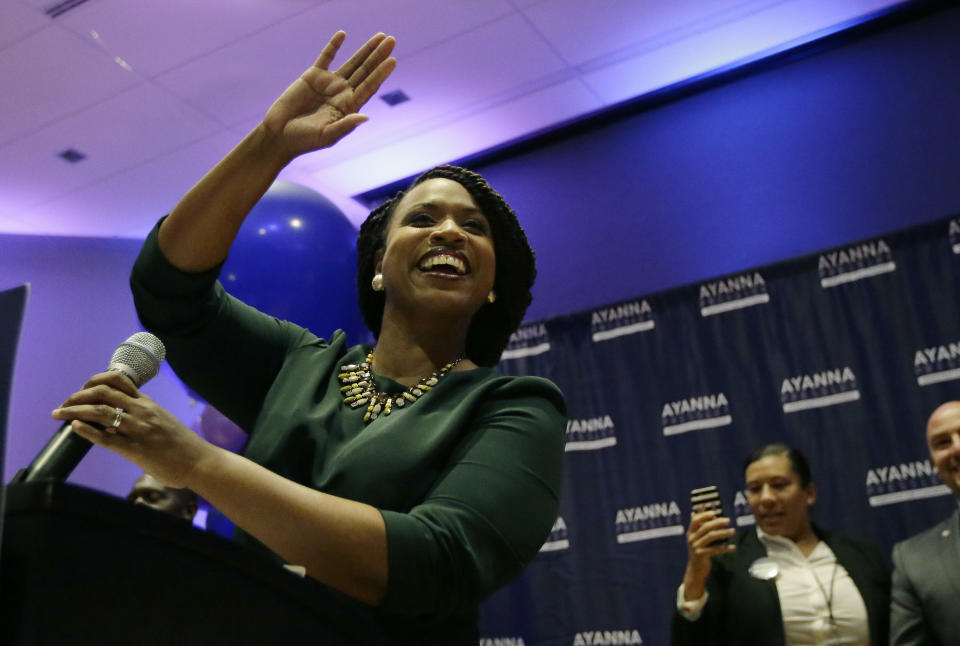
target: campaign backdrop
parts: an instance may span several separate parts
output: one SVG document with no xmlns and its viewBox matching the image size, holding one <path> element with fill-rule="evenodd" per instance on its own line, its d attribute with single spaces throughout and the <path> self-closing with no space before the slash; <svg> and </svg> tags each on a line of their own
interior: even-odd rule
<svg viewBox="0 0 960 646">
<path fill-rule="evenodd" d="M 926 418 L 939 403 L 960 397 L 960 218 L 951 218 L 890 235 L 609 306 L 524 325 L 515 333 L 499 367 L 506 374 L 536 374 L 553 380 L 564 392 L 568 408 L 565 485 L 558 518 L 541 552 L 521 577 L 492 597 L 482 608 L 481 645 L 668 644 L 671 613 L 686 561 L 685 528 L 690 515 L 689 491 L 700 486 L 718 485 L 725 511 L 740 529 L 750 530 L 754 522 L 743 493 L 743 458 L 761 444 L 782 440 L 802 450 L 809 457 L 819 495 L 812 514 L 817 524 L 874 541 L 888 554 L 893 543 L 936 523 L 956 506 L 932 467 L 923 437 Z"/>
</svg>

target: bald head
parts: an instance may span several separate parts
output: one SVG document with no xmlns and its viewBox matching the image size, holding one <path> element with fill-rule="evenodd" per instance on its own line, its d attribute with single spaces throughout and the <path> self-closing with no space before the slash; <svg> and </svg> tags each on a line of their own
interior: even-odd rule
<svg viewBox="0 0 960 646">
<path fill-rule="evenodd" d="M 938 406 L 931 415 L 927 423 L 926 438 L 933 465 L 937 468 L 940 478 L 956 497 L 960 498 L 960 401 L 951 401 Z"/>
</svg>

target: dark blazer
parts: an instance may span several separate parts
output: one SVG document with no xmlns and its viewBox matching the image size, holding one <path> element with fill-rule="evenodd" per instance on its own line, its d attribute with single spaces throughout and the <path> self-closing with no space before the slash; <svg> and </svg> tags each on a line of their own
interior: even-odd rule
<svg viewBox="0 0 960 646">
<path fill-rule="evenodd" d="M 894 568 L 891 607 L 891 646 L 950 646 L 960 643 L 960 514 L 954 512 L 950 517 L 933 527 L 894 546 L 893 553 Z"/>
<path fill-rule="evenodd" d="M 692 623 L 674 611 L 671 643 L 676 646 L 786 646 L 783 622 L 775 580 L 762 581 L 751 576 L 747 570 L 756 559 L 766 556 L 766 549 L 752 528 L 735 536 L 736 552 L 713 557 L 707 585 L 709 599 L 699 619 Z M 887 646 L 889 622 L 890 572 L 883 554 L 872 544 L 815 527 L 815 532 L 831 548 L 840 564 L 846 569 L 861 595 L 867 610 L 871 646 Z"/>
</svg>

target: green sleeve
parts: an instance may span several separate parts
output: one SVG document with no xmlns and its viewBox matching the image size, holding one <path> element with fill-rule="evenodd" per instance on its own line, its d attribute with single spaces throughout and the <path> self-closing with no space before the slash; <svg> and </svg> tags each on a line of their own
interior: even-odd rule
<svg viewBox="0 0 960 646">
<path fill-rule="evenodd" d="M 382 510 L 387 529 L 389 576 L 384 608 L 395 613 L 444 615 L 473 612 L 478 603 L 517 574 L 536 555 L 556 518 L 562 471 L 565 413 L 561 394 L 551 382 L 536 378 L 521 378 L 497 390 L 477 414 L 446 469 L 426 498 L 407 514 Z"/>
<path fill-rule="evenodd" d="M 228 295 L 218 281 L 219 266 L 205 272 L 193 274 L 180 271 L 165 258 L 157 245 L 159 223 L 148 236 L 134 265 L 130 281 L 137 313 L 144 328 L 158 336 L 166 345 L 168 362 L 180 378 L 199 395 L 248 432 L 252 429 L 267 392 L 281 367 L 286 353 L 296 345 L 318 341 L 310 333 L 297 326 L 266 315 Z"/>
</svg>

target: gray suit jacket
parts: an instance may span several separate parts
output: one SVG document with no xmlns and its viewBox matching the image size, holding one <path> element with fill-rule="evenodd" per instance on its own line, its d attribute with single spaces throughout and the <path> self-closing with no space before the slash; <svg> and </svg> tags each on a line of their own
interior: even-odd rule
<svg viewBox="0 0 960 646">
<path fill-rule="evenodd" d="M 894 568 L 891 601 L 890 645 L 895 646 L 954 646 L 960 643 L 960 515 L 955 511 L 950 517 L 933 527 L 894 546 L 893 553 Z"/>
</svg>

